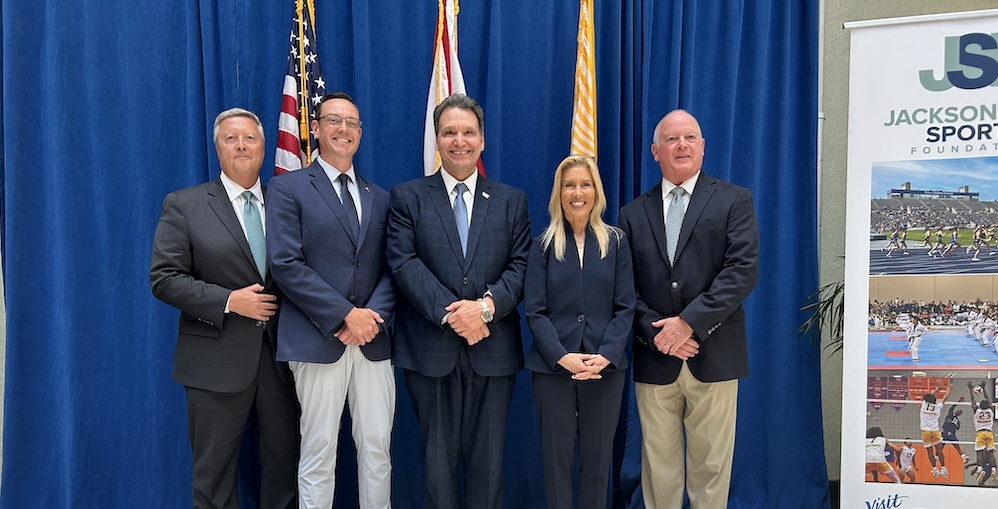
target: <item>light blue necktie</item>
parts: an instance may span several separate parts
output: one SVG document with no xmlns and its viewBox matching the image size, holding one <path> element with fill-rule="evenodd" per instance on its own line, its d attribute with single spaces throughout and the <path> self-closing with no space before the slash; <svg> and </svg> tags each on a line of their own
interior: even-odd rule
<svg viewBox="0 0 998 509">
<path fill-rule="evenodd" d="M 464 192 L 468 190 L 467 186 L 464 183 L 460 182 L 454 187 L 457 195 L 454 202 L 454 212 L 457 228 L 461 242 L 462 254 L 466 254 L 469 226 L 467 206 L 463 197 Z"/>
<path fill-rule="evenodd" d="M 671 199 L 666 218 L 666 231 L 667 253 L 669 258 L 670 264 L 674 264 L 675 254 L 685 213 L 684 195 L 686 194 L 685 189 L 677 186 L 670 191 Z"/>
<path fill-rule="evenodd" d="M 243 213 L 247 239 L 255 262 L 261 277 L 265 277 L 267 268 L 266 263 L 266 242 L 260 214 L 259 210 L 253 202 L 253 194 L 249 191 L 244 191 L 242 194 L 244 201 Z"/>
</svg>

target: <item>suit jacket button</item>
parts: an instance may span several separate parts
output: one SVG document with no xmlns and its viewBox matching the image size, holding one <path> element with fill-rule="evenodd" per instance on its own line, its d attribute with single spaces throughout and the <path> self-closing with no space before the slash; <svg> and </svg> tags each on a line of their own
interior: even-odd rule
<svg viewBox="0 0 998 509">
<path fill-rule="evenodd" d="M 577 320 L 579 323 L 583 322 L 585 318 L 584 314 L 580 314 L 579 316 L 578 314 Z"/>
<path fill-rule="evenodd" d="M 675 281 L 671 283 L 671 288 L 673 289 L 677 289 L 679 286 L 678 282 L 675 282 Z"/>
<path fill-rule="evenodd" d="M 355 295 L 350 295 L 348 298 L 349 302 L 354 303 L 356 299 Z"/>
<path fill-rule="evenodd" d="M 463 279 L 463 285 L 468 285 L 469 283 L 468 279 L 469 278 L 465 277 Z"/>
</svg>

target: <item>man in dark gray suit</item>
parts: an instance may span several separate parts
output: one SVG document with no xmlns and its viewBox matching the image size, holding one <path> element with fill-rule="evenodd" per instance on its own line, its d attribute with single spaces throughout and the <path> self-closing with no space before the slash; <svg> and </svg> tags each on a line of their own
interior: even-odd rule
<svg viewBox="0 0 998 509">
<path fill-rule="evenodd" d="M 220 113 L 214 121 L 214 140 L 221 169 L 220 179 L 174 192 L 165 198 L 152 249 L 150 279 L 153 293 L 157 298 L 181 311 L 173 374 L 174 379 L 186 387 L 189 433 L 193 459 L 193 504 L 195 508 L 239 508 L 236 471 L 243 431 L 251 411 L 255 411 L 259 422 L 261 466 L 261 508 L 292 508 L 297 506 L 295 476 L 298 452 L 298 408 L 287 364 L 275 361 L 278 291 L 267 271 L 264 238 L 264 192 L 259 180 L 264 148 L 263 129 L 257 115 L 237 107 Z"/>
<path fill-rule="evenodd" d="M 339 91 L 321 98 L 312 125 L 321 154 L 309 167 L 272 178 L 267 194 L 271 233 L 267 236 L 272 274 L 284 293 L 277 359 L 289 361 L 302 410 L 302 440 L 299 479 L 300 508 L 328 508 L 333 506 L 336 478 L 337 447 L 343 408 L 348 401 L 358 456 L 359 505 L 360 509 L 391 509 L 391 436 L 395 412 L 396 388 L 387 326 L 396 302 L 386 262 L 386 226 L 389 208 L 388 193 L 356 172 L 353 161 L 362 137 L 360 112 L 350 96 Z"/>
<path fill-rule="evenodd" d="M 733 452 L 738 379 L 749 375 L 743 303 L 757 281 L 759 242 L 751 195 L 747 189 L 719 180 L 701 172 L 705 142 L 695 117 L 678 109 L 665 116 L 657 126 L 651 150 L 662 171 L 662 182 L 621 209 L 620 224 L 631 242 L 636 289 L 638 297 L 634 321 L 633 375 L 642 431 L 642 488 L 645 504 L 649 509 L 682 508 L 684 487 L 694 509 L 726 508 Z"/>
<path fill-rule="evenodd" d="M 483 114 L 477 102 L 461 93 L 443 100 L 434 111 L 434 125 L 442 169 L 432 176 L 398 185 L 391 191 L 391 209 L 388 233 L 389 263 L 400 298 L 396 311 L 393 360 L 403 370 L 424 442 L 425 508 L 503 508 L 503 444 L 516 373 L 524 366 L 519 318 L 516 308 L 521 298 L 530 238 L 526 193 L 479 175 L 475 166 L 484 147 Z M 459 493 L 458 471 L 463 467 L 465 497 Z"/>
</svg>

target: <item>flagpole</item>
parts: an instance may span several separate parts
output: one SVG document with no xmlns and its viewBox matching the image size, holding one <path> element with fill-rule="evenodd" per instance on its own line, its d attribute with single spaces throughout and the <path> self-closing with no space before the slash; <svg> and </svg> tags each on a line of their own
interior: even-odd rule
<svg viewBox="0 0 998 509">
<path fill-rule="evenodd" d="M 299 133 L 306 133 L 305 138 L 306 147 L 305 154 L 305 166 L 311 164 L 311 156 L 312 152 L 311 139 L 309 132 L 308 96 L 307 91 L 306 73 L 304 71 L 306 68 L 305 41 L 305 19 L 303 11 L 305 7 L 305 0 L 296 0 L 296 11 L 298 22 L 298 48 L 299 68 L 303 70 L 298 75 L 299 83 L 299 95 L 301 99 L 299 106 Z M 312 0 L 308 0 L 309 19 L 313 19 L 313 29 L 314 27 L 314 7 L 312 4 Z"/>
</svg>

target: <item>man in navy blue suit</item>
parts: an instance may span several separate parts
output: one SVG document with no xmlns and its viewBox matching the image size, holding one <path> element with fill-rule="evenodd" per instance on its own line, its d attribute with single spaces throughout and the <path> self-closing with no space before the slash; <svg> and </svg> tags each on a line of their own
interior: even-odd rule
<svg viewBox="0 0 998 509">
<path fill-rule="evenodd" d="M 503 443 L 515 378 L 523 363 L 520 317 L 516 309 L 521 298 L 530 238 L 526 193 L 479 175 L 475 166 L 484 147 L 482 108 L 472 99 L 460 93 L 443 100 L 434 111 L 434 125 L 442 169 L 431 176 L 398 185 L 392 190 L 388 260 L 400 298 L 395 318 L 394 363 L 403 370 L 424 442 L 425 508 L 503 508 Z M 465 497 L 459 493 L 458 471 L 463 468 Z"/>
<path fill-rule="evenodd" d="M 346 93 L 336 93 L 323 96 L 311 125 L 319 144 L 320 156 L 309 167 L 272 178 L 268 192 L 268 248 L 272 275 L 284 292 L 277 358 L 289 361 L 301 407 L 301 457 L 298 467 L 300 507 L 330 508 L 333 502 L 339 424 L 345 402 L 349 403 L 358 455 L 359 502 L 361 508 L 382 509 L 391 507 L 390 439 L 394 421 L 396 389 L 387 326 L 396 302 L 386 263 L 386 226 L 389 208 L 387 192 L 360 176 L 352 164 L 362 136 L 358 107 Z"/>
<path fill-rule="evenodd" d="M 749 375 L 743 303 L 757 281 L 758 233 L 750 191 L 701 173 L 705 143 L 698 121 L 688 113 L 679 109 L 666 115 L 657 126 L 651 151 L 663 174 L 662 182 L 621 209 L 620 224 L 631 242 L 637 301 L 634 323 L 633 375 L 642 431 L 642 488 L 645 505 L 648 509 L 682 508 L 684 487 L 694 509 L 726 508 L 733 452 L 738 379 Z"/>
</svg>

